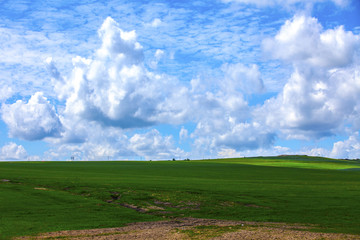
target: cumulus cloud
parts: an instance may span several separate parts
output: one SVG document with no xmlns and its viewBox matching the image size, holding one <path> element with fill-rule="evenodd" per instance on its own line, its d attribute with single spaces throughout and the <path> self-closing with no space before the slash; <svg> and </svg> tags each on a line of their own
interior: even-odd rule
<svg viewBox="0 0 360 240">
<path fill-rule="evenodd" d="M 224 156 L 231 153 L 225 149 L 232 149 L 236 155 L 238 151 L 271 147 L 274 143 L 276 136 L 273 130 L 264 127 L 253 119 L 252 112 L 253 110 L 244 98 L 246 95 L 259 93 L 264 90 L 264 86 L 258 66 L 256 65 L 247 66 L 241 63 L 234 64 L 225 64 L 221 67 L 225 76 L 213 82 L 198 78 L 191 81 L 192 88 L 191 92 L 193 97 L 192 105 L 197 111 L 193 114 L 197 116 L 196 120 L 197 124 L 195 130 L 190 135 L 194 140 L 193 146 L 200 157 L 207 153 L 212 157 L 220 153 Z"/>
<path fill-rule="evenodd" d="M 240 92 L 249 94 L 262 92 L 264 90 L 264 86 L 258 66 L 254 64 L 249 67 L 247 67 L 241 63 L 235 64 L 224 64 L 221 69 L 224 71 L 226 80 L 224 83 L 225 87 L 229 89 L 240 91 Z"/>
<path fill-rule="evenodd" d="M 52 149 L 45 154 L 45 159 L 50 160 L 70 160 L 72 156 L 77 160 L 102 160 L 135 159 L 139 158 L 152 159 L 168 159 L 188 156 L 181 150 L 173 145 L 175 144 L 172 136 L 164 136 L 158 131 L 154 129 L 142 134 L 133 132 L 132 130 L 124 129 L 118 127 L 104 126 L 94 121 L 88 121 L 77 116 L 68 116 L 62 119 L 64 131 L 61 138 L 46 139 L 53 145 Z"/>
<path fill-rule="evenodd" d="M 276 137 L 275 133 L 267 129 L 255 122 L 250 123 L 244 122 L 237 122 L 233 117 L 229 117 L 226 119 L 216 119 L 206 120 L 204 119 L 199 122 L 192 136 L 196 138 L 194 142 L 195 147 L 199 149 L 205 149 L 216 152 L 220 149 L 232 149 L 236 151 L 254 150 L 255 149 L 271 147 L 274 143 Z"/>
<path fill-rule="evenodd" d="M 234 124 L 232 127 L 230 122 L 230 127 L 228 131 L 227 131 L 222 134 L 216 139 L 215 144 L 219 146 L 225 146 L 233 148 L 239 150 L 256 149 L 261 148 L 267 148 L 273 145 L 275 138 L 275 134 L 264 129 L 260 125 L 255 122 L 251 123 L 244 123 Z"/>
<path fill-rule="evenodd" d="M 97 54 L 100 59 L 107 61 L 114 59 L 118 60 L 117 64 L 131 65 L 140 63 L 143 59 L 143 55 L 142 46 L 137 42 L 136 38 L 136 34 L 135 30 L 127 32 L 120 29 L 118 24 L 112 18 L 108 17 L 104 22 L 98 32 L 99 36 L 102 41 L 102 45 Z"/>
<path fill-rule="evenodd" d="M 72 155 L 76 160 L 117 160 L 142 158 L 155 160 L 160 159 L 184 158 L 188 155 L 182 150 L 174 146 L 175 143 L 172 136 L 162 136 L 160 132 L 154 129 L 142 134 L 138 133 L 133 134 L 124 132 L 122 129 L 111 127 L 104 128 L 97 124 L 93 124 L 88 129 L 85 136 L 85 140 L 81 142 L 67 142 L 59 140 L 53 141 L 54 147 L 44 155 L 47 160 L 70 160 Z"/>
<path fill-rule="evenodd" d="M 81 152 L 85 160 L 108 160 L 113 159 L 117 157 L 119 153 L 119 149 L 116 148 L 113 144 L 109 142 L 103 143 L 98 143 L 90 142 L 84 145 L 87 148 L 83 148 L 84 152 Z M 74 152 L 77 153 L 81 153 L 78 151 Z"/>
<path fill-rule="evenodd" d="M 9 129 L 9 134 L 11 137 L 15 137 L 27 140 L 39 140 L 43 139 L 47 137 L 58 137 L 62 129 L 62 126 L 54 107 L 50 103 L 43 95 L 41 92 L 37 92 L 32 96 L 27 103 L 21 100 L 19 100 L 12 104 L 3 104 L 1 109 L 2 119 L 7 125 Z"/>
<path fill-rule="evenodd" d="M 10 142 L 2 147 L 0 151 L 0 160 L 26 160 L 28 156 L 28 155 L 26 151 L 22 145 L 17 145 L 16 143 Z"/>
<path fill-rule="evenodd" d="M 342 26 L 324 31 L 321 25 L 316 18 L 311 17 L 307 17 L 303 15 L 296 15 L 293 19 L 287 20 L 275 37 L 272 39 L 266 39 L 263 44 L 265 51 L 270 52 L 274 58 L 281 59 L 294 64 L 299 68 L 304 64 L 308 67 L 321 68 L 337 68 L 346 66 L 352 63 L 354 59 L 356 50 L 358 50 L 359 44 L 359 36 L 349 31 L 345 31 Z"/>
<path fill-rule="evenodd" d="M 102 46 L 96 53 L 92 59 L 77 57 L 73 59 L 73 70 L 71 76 L 67 78 L 60 78 L 56 83 L 63 87 L 57 87 L 59 97 L 65 96 L 66 104 L 65 115 L 76 115 L 87 120 L 99 122 L 105 126 L 113 126 L 124 128 L 146 127 L 164 121 L 164 116 L 166 116 L 166 122 L 176 121 L 178 117 L 184 117 L 183 106 L 180 110 L 178 106 L 180 93 L 184 92 L 176 79 L 168 77 L 164 75 L 158 75 L 150 72 L 144 67 L 143 60 L 144 56 L 141 45 L 136 39 L 136 35 L 135 31 L 126 32 L 121 29 L 118 24 L 112 18 L 108 17 L 104 22 L 99 31 L 99 35 L 102 41 Z M 59 76 L 51 61 L 48 61 L 49 67 L 55 79 Z M 159 49 L 157 55 L 158 59 L 162 54 Z"/>
<path fill-rule="evenodd" d="M 111 17 L 105 20 L 99 31 L 102 45 L 91 58 L 77 57 L 73 59 L 73 69 L 71 75 L 63 78 L 51 59 L 46 60 L 59 101 L 64 101 L 65 105 L 60 117 L 63 130 L 61 139 L 51 139 L 51 143 L 60 144 L 62 148 L 56 151 L 67 155 L 76 153 L 81 158 L 106 159 L 106 156 L 143 156 L 149 159 L 166 159 L 177 158 L 187 154 L 176 147 L 172 136 L 165 136 L 156 130 L 133 134 L 131 128 L 142 128 L 159 124 L 175 124 L 182 125 L 189 122 L 197 123 L 193 133 L 182 127 L 179 133 L 179 141 L 193 141 L 194 153 L 202 157 L 204 152 L 216 155 L 227 156 L 244 155 L 257 152 L 270 153 L 289 153 L 289 149 L 274 145 L 279 132 L 289 138 L 323 137 L 333 134 L 347 121 L 354 125 L 360 118 L 360 88 L 358 60 L 359 46 L 359 36 L 345 30 L 341 27 L 324 30 L 315 18 L 298 15 L 285 23 L 274 38 L 263 41 L 263 49 L 274 58 L 292 64 L 294 71 L 281 92 L 262 106 L 250 107 L 244 96 L 263 92 L 265 88 L 258 66 L 239 63 L 222 65 L 223 76 L 211 79 L 195 78 L 189 84 L 183 83 L 172 77 L 151 72 L 145 67 L 143 49 L 134 31 L 126 32 Z M 157 64 L 165 53 L 161 50 L 157 50 L 154 55 Z M 3 111 L 11 105 L 3 105 Z"/>
<path fill-rule="evenodd" d="M 241 151 L 236 151 L 235 149 L 229 148 L 221 148 L 219 152 L 218 150 L 218 155 L 219 157 L 230 158 L 240 157 L 253 156 L 272 156 L 297 154 L 290 149 L 286 147 L 280 146 L 272 146 L 270 147 L 261 148 L 255 149 L 248 149 Z M 300 153 L 303 154 L 305 153 Z"/>
<path fill-rule="evenodd" d="M 131 137 L 129 141 L 130 143 L 130 149 L 135 152 L 139 156 L 146 156 L 146 159 L 167 159 L 178 158 L 184 156 L 183 150 L 174 147 L 172 136 L 161 136 L 160 132 L 154 129 L 144 134 L 136 134 Z"/>
<path fill-rule="evenodd" d="M 324 31 L 316 19 L 304 16 L 297 16 L 286 22 L 275 37 L 264 41 L 264 48 L 275 58 L 292 63 L 294 71 L 282 90 L 277 97 L 267 100 L 264 105 L 254 112 L 258 120 L 262 119 L 265 124 L 275 129 L 279 129 L 286 137 L 302 139 L 313 137 L 319 138 L 335 134 L 342 127 L 345 122 L 352 122 L 359 117 L 360 87 L 358 62 L 360 39 L 359 35 L 355 35 L 351 32 L 347 32 L 341 27 Z"/>
<path fill-rule="evenodd" d="M 57 98 L 62 101 L 63 100 L 64 100 L 69 92 L 70 91 L 69 86 L 66 85 L 63 77 L 60 73 L 55 65 L 55 64 L 52 57 L 48 57 L 45 61 L 45 65 L 49 74 L 50 74 L 52 87 L 53 87 L 54 92 L 57 93 Z"/>
<path fill-rule="evenodd" d="M 64 129 L 61 139 L 52 139 L 53 143 L 70 145 L 65 152 L 71 151 L 71 144 L 78 144 L 82 146 L 78 151 L 87 152 L 84 156 L 90 156 L 89 148 L 99 149 L 99 152 L 107 153 L 111 156 L 119 156 L 119 152 L 109 148 L 106 142 L 89 145 L 94 142 L 96 138 L 107 139 L 92 132 L 89 128 L 105 131 L 109 128 L 127 129 L 140 128 L 161 124 L 183 124 L 190 121 L 198 123 L 196 129 L 190 136 L 196 140 L 195 146 L 205 146 L 215 152 L 221 147 L 231 147 L 237 150 L 270 146 L 274 139 L 274 134 L 259 127 L 257 124 L 245 122 L 251 119 L 251 111 L 243 96 L 249 94 L 259 93 L 263 91 L 264 87 L 258 65 L 230 64 L 223 64 L 222 69 L 224 76 L 215 80 L 202 79 L 198 78 L 191 81 L 190 85 L 179 82 L 176 78 L 151 72 L 145 68 L 143 49 L 137 39 L 135 31 L 128 32 L 121 29 L 118 23 L 109 17 L 104 22 L 98 32 L 102 42 L 100 49 L 90 58 L 77 57 L 73 59 L 73 69 L 71 75 L 65 77 L 60 74 L 51 58 L 47 59 L 47 66 L 52 78 L 54 89 L 58 95 L 58 99 L 65 102 L 65 107 L 61 114 L 61 120 Z M 121 154 L 130 154 L 152 158 L 170 158 L 185 154 L 175 147 L 171 137 L 165 136 L 154 130 L 144 134 L 136 134 L 123 141 L 120 148 L 126 150 Z M 154 55 L 154 69 L 164 54 L 164 50 L 157 49 Z M 189 141 L 189 132 L 183 128 L 179 134 L 181 141 Z"/>
<path fill-rule="evenodd" d="M 344 158 L 355 159 L 359 158 L 360 154 L 360 140 L 359 133 L 357 132 L 353 134 L 346 140 L 344 141 L 339 141 L 335 143 L 334 142 L 333 148 L 330 154 L 331 157 L 338 158 Z"/>
<path fill-rule="evenodd" d="M 69 160 L 73 156 L 77 160 L 107 160 L 109 157 L 111 160 L 118 159 L 123 159 L 128 156 L 134 157 L 135 155 L 132 150 L 129 149 L 129 139 L 123 130 L 119 128 L 109 127 L 104 127 L 95 122 L 89 122 L 79 119 L 74 118 L 65 120 L 64 125 L 65 130 L 62 134 L 62 138 L 52 139 L 47 139 L 52 145 L 52 149 L 47 152 L 45 158 L 48 160 Z"/>
<path fill-rule="evenodd" d="M 225 154 L 225 149 L 232 149 L 236 152 L 251 149 L 256 149 L 269 147 L 273 145 L 276 135 L 271 129 L 269 130 L 263 127 L 257 122 L 253 121 L 252 109 L 244 98 L 245 95 L 259 93 L 264 90 L 264 85 L 262 81 L 260 72 L 257 65 L 246 66 L 240 63 L 235 64 L 225 64 L 221 67 L 225 76 L 212 82 L 198 78 L 191 81 L 192 90 L 191 88 L 192 99 L 191 103 L 194 109 L 194 116 L 197 116 L 196 120 L 197 124 L 195 129 L 190 136 L 194 141 L 193 146 L 197 155 L 201 158 L 210 153 L 209 157 L 213 157 L 219 153 Z"/>
<path fill-rule="evenodd" d="M 223 148 L 218 152 L 218 156 L 222 158 L 236 158 L 243 157 L 240 153 L 233 149 L 229 148 Z"/>
<path fill-rule="evenodd" d="M 311 156 L 316 156 L 329 157 L 329 150 L 322 148 L 313 148 L 311 149 L 304 150 L 299 154 Z"/>
</svg>

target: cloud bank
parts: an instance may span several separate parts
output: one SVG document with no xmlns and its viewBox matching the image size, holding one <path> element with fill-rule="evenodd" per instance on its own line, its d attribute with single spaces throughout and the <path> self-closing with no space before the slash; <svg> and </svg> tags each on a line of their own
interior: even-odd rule
<svg viewBox="0 0 360 240">
<path fill-rule="evenodd" d="M 100 47 L 88 56 L 73 57 L 71 69 L 63 72 L 56 67 L 56 62 L 49 57 L 46 62 L 56 100 L 40 92 L 33 93 L 28 101 L 20 100 L 13 103 L 3 102 L 1 109 L 2 120 L 8 125 L 10 137 L 32 141 L 44 139 L 53 146 L 45 155 L 49 160 L 74 156 L 78 159 L 100 160 L 141 157 L 148 159 L 164 159 L 193 157 L 241 156 L 255 154 L 275 154 L 292 153 L 290 148 L 276 145 L 277 139 L 319 139 L 351 132 L 349 139 L 335 143 L 332 150 L 313 149 L 308 152 L 325 154 L 336 157 L 353 156 L 358 153 L 360 112 L 360 80 L 359 57 L 360 37 L 341 26 L 325 30 L 316 18 L 299 14 L 286 21 L 274 35 L 265 39 L 261 44 L 263 52 L 273 60 L 290 67 L 291 74 L 286 77 L 281 90 L 265 101 L 253 105 L 249 103 L 252 97 L 266 95 L 268 87 L 264 78 L 264 64 L 245 63 L 240 60 L 219 64 L 215 76 L 203 75 L 193 77 L 191 81 L 185 81 L 161 72 L 161 64 L 171 54 L 159 48 L 151 49 L 152 60 L 146 61 L 145 47 L 141 45 L 136 32 L 123 30 L 118 22 L 108 16 L 98 31 Z M 3 147 L 2 154 L 17 159 L 26 155 L 20 146 L 10 144 Z M 167 23 L 157 18 L 146 27 L 153 29 L 163 27 Z M 280 4 L 284 1 L 263 1 L 264 5 Z M 178 146 L 185 142 L 191 149 L 187 152 Z M 10 97 L 13 90 L 9 86 L 2 91 Z M 176 133 L 171 134 L 159 129 L 169 127 Z M 300 1 L 290 1 L 291 5 Z M 339 5 L 345 2 L 335 1 Z"/>
<path fill-rule="evenodd" d="M 111 127 L 123 129 L 145 128 L 161 124 L 184 124 L 188 122 L 197 122 L 196 129 L 191 135 L 194 140 L 194 148 L 199 149 L 204 147 L 212 151 L 224 146 L 242 150 L 250 148 L 267 147 L 273 143 L 275 135 L 259 127 L 257 123 L 246 123 L 250 115 L 250 109 L 243 96 L 261 92 L 265 89 L 258 66 L 254 64 L 249 66 L 240 63 L 234 64 L 223 64 L 222 69 L 224 74 L 223 78 L 209 83 L 201 79 L 193 79 L 190 84 L 181 83 L 175 78 L 167 75 L 150 72 L 144 65 L 144 55 L 140 43 L 136 41 L 136 33 L 123 31 L 115 21 L 109 17 L 104 22 L 98 32 L 102 42 L 101 48 L 96 51 L 93 58 L 87 58 L 77 57 L 73 59 L 73 70 L 69 77 L 62 77 L 50 58 L 47 62 L 59 99 L 65 100 L 65 106 L 62 117 L 62 122 L 66 130 L 63 136 L 70 142 L 82 142 L 93 138 L 90 134 L 80 130 L 90 122 L 99 124 L 105 129 Z M 121 147 L 131 153 L 149 158 L 168 158 L 172 156 L 176 157 L 184 154 L 183 150 L 175 147 L 174 142 L 170 136 L 162 136 L 157 130 L 149 130 L 146 134 L 134 134 Z M 163 51 L 157 50 L 154 57 L 158 59 L 163 55 Z M 183 130 L 181 134 L 183 140 L 188 134 Z"/>
<path fill-rule="evenodd" d="M 12 142 L 10 142 L 2 147 L 0 150 L 0 160 L 26 160 L 28 156 L 27 152 L 26 151 L 22 145 L 18 145 Z"/>
<path fill-rule="evenodd" d="M 254 112 L 257 118 L 264 120 L 265 124 L 274 129 L 279 129 L 286 137 L 300 139 L 319 138 L 333 135 L 342 130 L 346 123 L 351 123 L 355 128 L 359 113 L 360 94 L 359 69 L 359 52 L 360 40 L 359 36 L 345 30 L 341 26 L 334 29 L 323 30 L 321 26 L 315 18 L 303 16 L 296 16 L 286 22 L 274 38 L 265 40 L 263 44 L 265 50 L 275 58 L 292 64 L 294 70 L 284 87 L 277 97 L 267 100 L 265 104 Z"/>
</svg>

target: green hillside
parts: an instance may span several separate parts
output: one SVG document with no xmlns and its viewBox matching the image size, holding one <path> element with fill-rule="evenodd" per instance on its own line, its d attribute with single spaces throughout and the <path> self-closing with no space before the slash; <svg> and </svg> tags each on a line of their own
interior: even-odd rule
<svg viewBox="0 0 360 240">
<path fill-rule="evenodd" d="M 353 160 L 335 159 L 319 157 L 304 156 L 296 155 L 283 155 L 285 156 L 267 157 L 240 158 L 227 159 L 223 159 L 213 160 L 213 161 L 225 163 L 225 162 L 252 165 L 266 166 L 283 167 L 305 168 L 312 169 L 330 169 L 337 170 L 335 169 L 352 170 L 356 171 L 360 169 L 360 160 Z"/>
<path fill-rule="evenodd" d="M 319 231 L 352 233 L 360 234 L 360 174 L 358 161 L 327 159 L 302 156 L 284 156 L 280 157 L 268 157 L 190 161 L 128 162 L 124 161 L 110 162 L 0 162 L 0 237 L 6 239 L 17 236 L 60 230 L 112 227 L 117 227 L 129 222 L 158 220 L 166 218 L 181 217 L 215 218 L 220 219 L 280 222 L 310 224 Z"/>
</svg>

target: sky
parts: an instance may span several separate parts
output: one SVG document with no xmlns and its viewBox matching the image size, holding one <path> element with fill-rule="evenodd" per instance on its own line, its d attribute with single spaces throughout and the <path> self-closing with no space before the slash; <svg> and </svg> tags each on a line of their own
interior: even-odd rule
<svg viewBox="0 0 360 240">
<path fill-rule="evenodd" d="M 152 1 L 36 0 L 0 0 L 0 160 L 130 160 L 197 159 L 302 154 L 338 158 L 360 159 L 360 0 L 234 0 L 186 1 L 156 0 Z"/>
</svg>

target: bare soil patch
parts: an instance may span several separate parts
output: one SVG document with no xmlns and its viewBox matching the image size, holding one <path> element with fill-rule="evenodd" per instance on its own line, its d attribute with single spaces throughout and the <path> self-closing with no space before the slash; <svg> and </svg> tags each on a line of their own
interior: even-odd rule
<svg viewBox="0 0 360 240">
<path fill-rule="evenodd" d="M 38 239 L 73 239 L 84 240 L 91 239 L 110 240 L 125 239 L 127 240 L 136 239 L 190 239 L 250 239 L 254 240 L 259 239 L 283 239 L 287 240 L 300 239 L 360 239 L 360 235 L 310 232 L 308 226 L 296 224 L 272 223 L 247 222 L 243 221 L 231 221 L 207 219 L 184 218 L 165 221 L 132 223 L 124 227 L 100 229 L 65 231 L 46 233 L 35 236 L 31 236 L 16 238 L 21 240 Z"/>
</svg>

